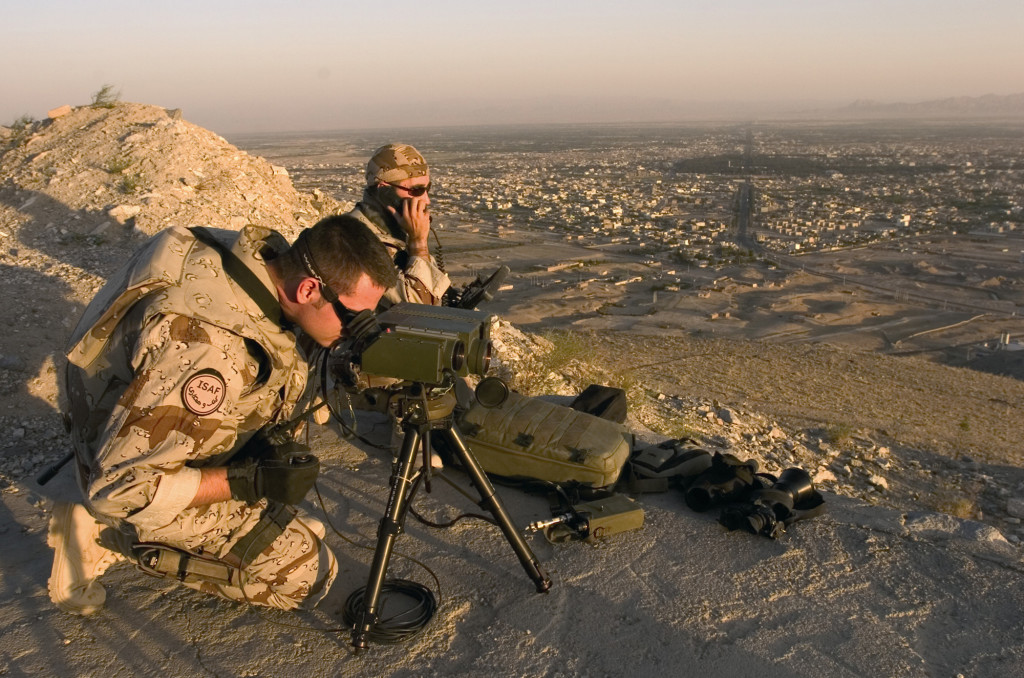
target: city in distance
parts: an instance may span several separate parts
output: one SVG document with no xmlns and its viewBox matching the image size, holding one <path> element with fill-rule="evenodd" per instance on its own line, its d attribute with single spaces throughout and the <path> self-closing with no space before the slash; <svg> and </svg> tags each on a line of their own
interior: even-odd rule
<svg viewBox="0 0 1024 678">
<path fill-rule="evenodd" d="M 239 147 L 287 167 L 297 188 L 322 191 L 348 204 L 359 200 L 364 163 L 374 148 L 391 140 L 412 143 L 429 159 L 435 188 L 431 203 L 445 264 L 457 285 L 506 263 L 513 272 L 488 310 L 527 329 L 610 329 L 655 335 L 684 333 L 783 342 L 825 342 L 857 350 L 922 355 L 941 362 L 1024 378 L 1024 347 L 1017 340 L 1024 327 L 1024 122 L 904 121 L 698 125 L 585 125 L 435 129 L 242 136 L 230 138 Z"/>
</svg>

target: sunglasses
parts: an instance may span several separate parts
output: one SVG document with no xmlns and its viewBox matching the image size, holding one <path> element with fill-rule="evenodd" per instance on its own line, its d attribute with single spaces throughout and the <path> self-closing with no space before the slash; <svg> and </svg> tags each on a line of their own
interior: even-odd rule
<svg viewBox="0 0 1024 678">
<path fill-rule="evenodd" d="M 404 190 L 412 197 L 420 197 L 426 194 L 431 190 L 432 182 L 429 182 L 425 185 L 418 185 L 409 187 L 386 181 L 380 181 L 383 183 L 394 188 Z"/>
<path fill-rule="evenodd" d="M 330 303 L 342 326 L 349 336 L 354 338 L 358 341 L 366 341 L 379 333 L 379 325 L 373 310 L 354 311 L 345 305 L 331 287 L 327 284 L 314 259 L 304 230 L 296 242 L 300 256 L 307 271 L 320 285 L 321 295 Z"/>
</svg>

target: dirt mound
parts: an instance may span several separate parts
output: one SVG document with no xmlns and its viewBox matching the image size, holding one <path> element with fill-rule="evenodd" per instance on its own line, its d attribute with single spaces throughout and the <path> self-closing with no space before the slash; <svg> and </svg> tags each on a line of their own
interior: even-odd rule
<svg viewBox="0 0 1024 678">
<path fill-rule="evenodd" d="M 201 225 L 237 229 L 250 222 L 268 226 L 292 238 L 303 227 L 313 224 L 322 213 L 336 211 L 337 205 L 324 195 L 299 194 L 291 184 L 286 170 L 237 149 L 222 138 L 181 118 L 180 112 L 147 105 L 119 103 L 110 108 L 81 106 L 58 118 L 29 125 L 7 139 L 7 149 L 0 158 L 0 173 L 8 187 L 28 193 L 15 208 L 51 206 L 47 214 L 37 215 L 43 221 L 45 233 L 50 237 L 99 236 L 124 226 L 148 236 L 170 225 Z M 78 216 L 73 221 L 85 223 L 67 223 L 67 216 Z"/>
</svg>

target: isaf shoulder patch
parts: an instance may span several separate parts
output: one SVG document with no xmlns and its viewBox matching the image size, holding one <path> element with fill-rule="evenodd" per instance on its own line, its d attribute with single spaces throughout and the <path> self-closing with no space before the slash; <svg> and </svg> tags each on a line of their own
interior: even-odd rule
<svg viewBox="0 0 1024 678">
<path fill-rule="evenodd" d="M 204 416 L 214 413 L 223 403 L 226 396 L 226 388 L 225 381 L 221 374 L 215 370 L 209 369 L 200 372 L 191 377 L 184 383 L 181 393 L 183 404 L 187 410 L 199 416 Z"/>
</svg>

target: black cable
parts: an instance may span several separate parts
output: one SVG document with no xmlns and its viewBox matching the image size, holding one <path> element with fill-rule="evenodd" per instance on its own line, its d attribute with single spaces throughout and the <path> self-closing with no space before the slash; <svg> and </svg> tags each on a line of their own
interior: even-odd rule
<svg viewBox="0 0 1024 678">
<path fill-rule="evenodd" d="M 441 594 L 441 587 L 439 579 L 435 572 L 423 562 L 409 555 L 396 551 L 392 554 L 416 564 L 428 573 L 434 581 L 438 592 L 437 597 L 424 585 L 404 579 L 389 579 L 384 581 L 379 609 L 382 613 L 384 609 L 384 593 L 397 593 L 415 601 L 416 605 L 403 613 L 386 618 L 379 618 L 367 637 L 372 641 L 385 644 L 391 644 L 408 640 L 422 630 L 435 614 Z M 343 611 L 343 619 L 349 628 L 340 630 L 349 631 L 356 622 L 361 621 L 363 595 L 365 591 L 365 585 L 350 594 Z M 360 544 L 341 533 L 334 525 L 330 518 L 318 486 L 314 484 L 314 489 L 327 525 L 333 533 L 351 545 L 372 552 L 377 547 Z M 379 632 L 384 639 L 380 639 L 375 635 Z"/>
<path fill-rule="evenodd" d="M 325 352 L 319 368 L 320 372 L 320 394 L 323 401 L 326 405 L 330 414 L 338 423 L 345 438 L 354 438 L 366 445 L 375 449 L 391 452 L 390 446 L 386 446 L 372 442 L 358 433 L 355 426 L 346 423 L 341 412 L 337 408 L 333 398 L 329 397 L 328 379 L 329 373 L 329 352 Z"/>
<path fill-rule="evenodd" d="M 410 504 L 408 507 L 409 512 L 418 522 L 432 528 L 441 529 L 446 529 L 453 526 L 462 519 L 476 519 L 481 520 L 495 526 L 499 525 L 494 518 L 480 514 L 474 513 L 461 513 L 450 521 L 443 523 L 435 522 L 428 519 L 423 516 Z M 473 501 L 471 497 L 451 480 L 443 474 L 436 474 L 434 477 L 441 479 L 454 489 L 464 496 Z M 423 477 L 421 474 L 415 481 L 411 492 L 414 493 L 419 483 Z"/>
<path fill-rule="evenodd" d="M 437 234 L 436 228 L 430 228 L 431 232 L 433 233 L 436 244 L 435 258 L 438 269 L 443 273 L 447 273 L 445 266 L 444 255 L 442 244 Z"/>
<path fill-rule="evenodd" d="M 432 592 L 426 587 L 419 583 L 404 579 L 388 579 L 382 584 L 379 605 L 380 612 L 384 612 L 389 599 L 393 600 L 395 595 L 403 596 L 413 601 L 413 606 L 389 616 L 380 615 L 377 621 L 367 634 L 368 640 L 381 644 L 395 644 L 407 641 L 423 630 L 436 612 L 437 602 Z M 343 620 L 352 627 L 361 622 L 364 610 L 364 598 L 366 586 L 353 592 L 347 599 L 343 612 Z"/>
</svg>

